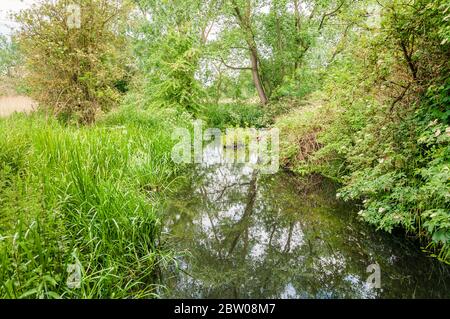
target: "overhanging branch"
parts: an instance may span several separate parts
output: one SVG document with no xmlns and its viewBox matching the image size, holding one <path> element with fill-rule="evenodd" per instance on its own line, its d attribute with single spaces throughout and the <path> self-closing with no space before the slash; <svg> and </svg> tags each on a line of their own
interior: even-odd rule
<svg viewBox="0 0 450 319">
<path fill-rule="evenodd" d="M 345 3 L 345 0 L 341 2 L 336 9 L 328 13 L 325 13 L 322 17 L 321 21 L 319 25 L 318 30 L 321 30 L 325 21 L 326 18 L 335 15 L 342 7 Z"/>
<path fill-rule="evenodd" d="M 228 68 L 235 70 L 252 70 L 252 68 L 250 67 L 240 67 L 232 66 L 227 64 L 222 57 L 220 57 L 221 63 L 227 67 Z"/>
</svg>

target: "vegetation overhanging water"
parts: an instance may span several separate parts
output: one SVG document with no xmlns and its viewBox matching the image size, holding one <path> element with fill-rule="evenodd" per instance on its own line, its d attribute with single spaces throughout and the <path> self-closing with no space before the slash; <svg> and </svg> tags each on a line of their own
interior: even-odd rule
<svg viewBox="0 0 450 319">
<path fill-rule="evenodd" d="M 394 235 L 377 232 L 357 219 L 357 207 L 336 198 L 337 184 L 316 174 L 302 179 L 284 171 L 271 175 L 262 175 L 250 164 L 213 164 L 221 149 L 209 147 L 204 152 L 205 164 L 195 166 L 185 186 L 170 202 L 165 215 L 167 222 L 165 226 L 166 238 L 176 250 L 184 253 L 178 255 L 172 269 L 164 273 L 162 284 L 169 286 L 162 296 L 180 298 L 446 298 L 450 288 L 450 272 L 448 268 L 417 250 L 418 243 L 400 234 Z M 367 272 L 367 267 L 372 264 L 379 264 L 381 272 L 381 288 L 371 288 L 366 282 L 371 272 Z"/>
<path fill-rule="evenodd" d="M 119 0 L 115 1 L 95 0 L 2 0 L 1 9 L 20 2 L 24 9 L 7 18 L 0 9 L 0 20 L 14 25 L 10 35 L 0 24 L 0 201 L 0 298 L 157 298 L 162 295 L 176 297 L 307 297 L 328 298 L 449 297 L 450 229 L 450 1 L 446 0 Z M 191 121 L 202 119 L 212 128 L 268 128 L 280 131 L 280 164 L 287 172 L 267 176 L 247 166 L 189 166 L 173 160 L 174 133 L 195 131 Z M 365 278 L 374 279 L 377 287 L 371 289 Z M 29 114 L 11 114 L 23 110 Z M 178 187 L 188 175 L 187 183 Z"/>
</svg>

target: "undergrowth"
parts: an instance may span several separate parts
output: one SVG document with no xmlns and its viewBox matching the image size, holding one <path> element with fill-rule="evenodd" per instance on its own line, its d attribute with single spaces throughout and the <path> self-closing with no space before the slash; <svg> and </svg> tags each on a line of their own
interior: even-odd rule
<svg viewBox="0 0 450 319">
<path fill-rule="evenodd" d="M 126 107 L 108 115 L 92 127 L 79 127 L 65 126 L 53 119 L 46 119 L 43 114 L 15 115 L 0 122 L 0 298 L 144 298 L 156 296 L 157 271 L 160 264 L 170 258 L 170 253 L 162 248 L 159 241 L 161 226 L 158 204 L 171 188 L 180 168 L 171 161 L 170 152 L 173 143 L 170 135 L 171 127 L 186 120 L 170 110 L 156 110 L 142 111 Z M 69 285 L 74 267 L 80 267 L 81 279 L 79 288 Z"/>
<path fill-rule="evenodd" d="M 306 106 L 278 119 L 276 124 L 282 131 L 281 143 L 282 163 L 299 173 L 319 172 L 342 183 L 338 196 L 346 200 L 361 200 L 360 217 L 380 229 L 391 232 L 396 228 L 401 228 L 421 239 L 422 249 L 443 262 L 450 264 L 450 123 L 449 98 L 450 94 L 448 29 L 444 12 L 448 11 L 448 2 L 440 1 L 417 0 L 406 6 L 402 1 L 392 3 L 384 9 L 380 28 L 372 30 L 353 38 L 348 51 L 329 68 L 320 92 L 310 96 Z"/>
</svg>

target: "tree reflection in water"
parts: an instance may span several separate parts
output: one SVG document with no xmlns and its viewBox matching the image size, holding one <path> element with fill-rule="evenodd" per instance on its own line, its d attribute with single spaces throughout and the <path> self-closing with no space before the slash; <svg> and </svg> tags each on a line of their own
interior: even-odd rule
<svg viewBox="0 0 450 319">
<path fill-rule="evenodd" d="M 449 297 L 450 285 L 450 268 L 417 253 L 417 245 L 403 236 L 385 234 L 357 221 L 357 215 L 353 206 L 335 199 L 336 186 L 328 180 L 314 175 L 302 181 L 286 173 L 279 173 L 275 175 L 261 175 L 248 165 L 213 165 L 217 150 L 208 148 L 205 155 L 210 161 L 196 167 L 189 182 L 170 204 L 166 213 L 168 239 L 178 251 L 186 251 L 178 257 L 178 267 L 165 274 L 163 284 L 168 286 L 167 297 L 194 298 L 362 298 Z M 381 290 L 368 287 L 366 267 L 377 262 L 381 268 Z"/>
</svg>

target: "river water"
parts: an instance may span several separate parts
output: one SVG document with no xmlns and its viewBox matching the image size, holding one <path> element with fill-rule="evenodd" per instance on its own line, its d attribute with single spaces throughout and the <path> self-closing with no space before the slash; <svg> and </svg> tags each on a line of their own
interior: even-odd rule
<svg viewBox="0 0 450 319">
<path fill-rule="evenodd" d="M 177 262 L 163 275 L 163 284 L 167 287 L 162 296 L 170 298 L 450 298 L 450 267 L 430 258 L 420 251 L 420 245 L 402 233 L 394 235 L 382 232 L 358 220 L 356 205 L 346 203 L 336 199 L 336 184 L 317 175 L 302 179 L 285 172 L 269 175 L 261 174 L 250 165 L 213 164 L 219 149 L 210 148 L 205 150 L 206 162 L 193 168 L 192 175 L 179 192 L 170 200 L 166 211 L 165 240 L 179 253 L 176 257 Z M 374 270 L 367 271 L 368 265 L 379 265 L 379 280 L 379 288 L 368 285 L 367 280 Z"/>
</svg>

